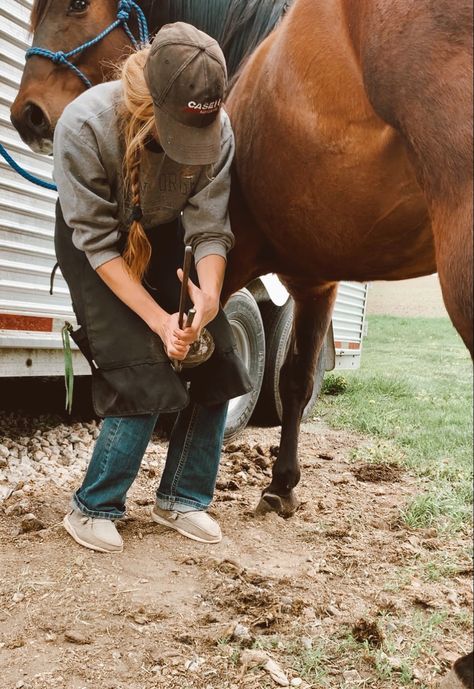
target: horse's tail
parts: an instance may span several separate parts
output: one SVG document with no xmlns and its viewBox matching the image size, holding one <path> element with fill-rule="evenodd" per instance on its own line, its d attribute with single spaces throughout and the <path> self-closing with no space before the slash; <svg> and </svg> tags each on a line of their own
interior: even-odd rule
<svg viewBox="0 0 474 689">
<path fill-rule="evenodd" d="M 160 26 L 166 23 L 178 21 L 186 21 L 215 38 L 221 45 L 226 57 L 229 79 L 235 74 L 243 61 L 274 28 L 291 3 L 287 0 L 195 0 L 191 2 L 187 0 L 161 0 L 157 5 L 156 11 L 158 16 L 152 18 L 151 25 Z"/>
</svg>

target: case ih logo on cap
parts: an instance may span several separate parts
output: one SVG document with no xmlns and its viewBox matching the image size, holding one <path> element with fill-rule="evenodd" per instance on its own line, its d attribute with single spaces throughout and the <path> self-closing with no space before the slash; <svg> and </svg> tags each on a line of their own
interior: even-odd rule
<svg viewBox="0 0 474 689">
<path fill-rule="evenodd" d="M 209 114 L 217 112 L 219 110 L 222 100 L 221 98 L 216 100 L 202 103 L 198 103 L 192 100 L 188 102 L 185 108 L 185 112 L 191 112 L 197 114 Z"/>
</svg>

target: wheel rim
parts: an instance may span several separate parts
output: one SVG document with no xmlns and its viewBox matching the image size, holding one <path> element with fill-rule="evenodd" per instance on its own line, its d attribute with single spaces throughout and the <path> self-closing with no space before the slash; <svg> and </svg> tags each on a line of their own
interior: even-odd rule
<svg viewBox="0 0 474 689">
<path fill-rule="evenodd" d="M 248 372 L 249 370 L 251 356 L 249 340 L 245 329 L 239 321 L 230 320 L 230 322 L 236 342 L 238 353 Z M 246 398 L 249 393 L 246 394 L 229 401 L 228 415 L 233 414 L 242 401 L 242 400 Z"/>
<path fill-rule="evenodd" d="M 238 352 L 240 357 L 248 370 L 249 370 L 250 360 L 250 347 L 249 340 L 247 336 L 247 332 L 240 322 L 235 321 L 231 321 L 231 324 L 236 341 Z"/>
</svg>

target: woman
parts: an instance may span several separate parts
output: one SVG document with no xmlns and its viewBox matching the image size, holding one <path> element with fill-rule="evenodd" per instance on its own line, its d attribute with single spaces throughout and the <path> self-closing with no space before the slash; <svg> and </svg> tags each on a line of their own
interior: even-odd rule
<svg viewBox="0 0 474 689">
<path fill-rule="evenodd" d="M 124 515 L 126 494 L 136 476 L 159 413 L 180 411 L 171 435 L 166 462 L 151 515 L 153 520 L 193 539 L 214 544 L 222 538 L 218 523 L 205 512 L 213 497 L 229 398 L 248 392 L 252 386 L 237 353 L 231 330 L 219 303 L 227 255 L 233 244 L 227 209 L 234 142 L 229 120 L 221 105 L 226 86 L 226 68 L 223 54 L 215 40 L 186 23 L 163 26 L 151 45 L 131 55 L 122 66 L 120 80 L 92 87 L 66 108 L 56 127 L 54 142 L 54 174 L 59 196 L 55 237 L 57 259 L 69 287 L 79 327 L 71 335 L 89 361 L 93 376 L 93 401 L 97 413 L 105 418 L 82 485 L 74 494 L 72 509 L 64 518 L 65 529 L 81 545 L 103 552 L 120 552 L 124 544 L 113 522 Z M 197 313 L 191 327 L 178 327 L 178 306 L 184 245 L 192 245 L 195 265 L 188 292 Z M 178 374 L 170 360 L 183 361 L 205 325 L 214 339 L 215 351 L 206 362 Z"/>
</svg>

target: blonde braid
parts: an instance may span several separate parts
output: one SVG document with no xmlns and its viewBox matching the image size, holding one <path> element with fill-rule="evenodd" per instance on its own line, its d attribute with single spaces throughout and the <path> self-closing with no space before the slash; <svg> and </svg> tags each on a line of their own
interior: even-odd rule
<svg viewBox="0 0 474 689">
<path fill-rule="evenodd" d="M 119 75 L 122 81 L 123 99 L 121 115 L 121 129 L 125 147 L 123 165 L 124 193 L 131 197 L 132 209 L 132 215 L 126 247 L 123 257 L 132 275 L 142 280 L 147 268 L 151 255 L 151 246 L 141 222 L 142 216 L 140 190 L 140 170 L 141 156 L 145 143 L 152 135 L 155 128 L 152 99 L 144 79 L 143 70 L 149 51 L 149 46 L 131 54 L 120 67 Z"/>
<path fill-rule="evenodd" d="M 132 221 L 130 227 L 125 251 L 123 257 L 132 274 L 142 280 L 151 257 L 152 249 L 141 222 L 142 213 L 140 201 L 140 149 L 135 152 L 134 159 L 129 171 L 130 188 L 133 208 L 132 211 Z"/>
</svg>

